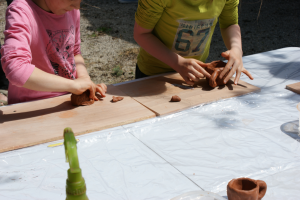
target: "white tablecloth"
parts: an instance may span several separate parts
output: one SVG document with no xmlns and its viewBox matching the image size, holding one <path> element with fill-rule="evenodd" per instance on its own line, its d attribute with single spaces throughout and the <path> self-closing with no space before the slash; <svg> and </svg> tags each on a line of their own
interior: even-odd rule
<svg viewBox="0 0 300 200">
<path fill-rule="evenodd" d="M 263 180 L 267 183 L 268 189 L 263 200 L 300 200 L 300 143 L 295 139 L 299 137 L 295 134 L 288 135 L 281 130 L 284 124 L 298 120 L 299 116 L 296 106 L 300 99 L 300 95 L 285 89 L 286 85 L 300 81 L 300 48 L 293 47 L 247 56 L 243 58 L 245 68 L 249 70 L 254 77 L 252 82 L 244 74 L 241 79 L 261 88 L 260 92 L 198 106 L 181 112 L 89 134 L 79 137 L 78 149 L 80 165 L 87 185 L 87 194 L 90 200 L 118 200 L 169 199 L 189 191 L 202 190 L 213 192 L 218 194 L 226 199 L 226 185 L 232 178 L 245 177 Z M 44 144 L 0 154 L 0 199 L 18 199 L 22 200 L 43 199 L 65 199 L 65 183 L 69 166 L 65 161 L 64 147 L 60 146 L 52 148 L 46 147 L 50 144 Z"/>
</svg>

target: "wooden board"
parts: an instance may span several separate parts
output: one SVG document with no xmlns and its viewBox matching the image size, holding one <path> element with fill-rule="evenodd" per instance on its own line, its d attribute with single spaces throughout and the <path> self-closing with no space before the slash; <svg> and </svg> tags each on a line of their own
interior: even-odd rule
<svg viewBox="0 0 300 200">
<path fill-rule="evenodd" d="M 70 99 L 70 95 L 66 95 L 58 97 L 15 105 L 4 107 L 0 107 L 0 152 L 3 152 L 48 142 L 58 140 L 63 138 L 63 130 L 67 127 L 71 127 L 76 135 L 82 134 L 122 125 L 150 118 L 155 117 L 155 114 L 137 102 L 120 91 L 115 87 L 110 85 L 108 88 L 108 95 L 100 101 L 95 101 L 94 105 L 76 107 L 71 105 Z M 113 96 L 123 96 L 124 100 L 114 103 L 110 102 Z"/>
<path fill-rule="evenodd" d="M 201 104 L 219 100 L 232 97 L 243 95 L 248 93 L 260 90 L 261 89 L 257 87 L 240 80 L 238 85 L 234 85 L 231 79 L 226 86 L 217 87 L 213 89 L 207 83 L 205 79 L 202 79 L 193 87 L 186 85 L 184 81 L 181 76 L 177 73 L 173 73 L 168 75 L 160 76 L 139 81 L 136 81 L 129 83 L 116 86 L 125 93 L 135 99 L 142 104 L 157 114 L 155 115 L 163 115 L 168 114 Z M 170 100 L 173 95 L 177 95 L 181 98 L 181 102 L 170 102 Z"/>
<path fill-rule="evenodd" d="M 300 94 L 300 82 L 292 84 L 289 85 L 286 85 L 286 89 L 290 90 L 298 94 Z"/>
</svg>

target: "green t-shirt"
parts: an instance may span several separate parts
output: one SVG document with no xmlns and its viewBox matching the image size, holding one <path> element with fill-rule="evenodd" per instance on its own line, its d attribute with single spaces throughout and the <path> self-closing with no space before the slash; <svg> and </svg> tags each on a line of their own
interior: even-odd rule
<svg viewBox="0 0 300 200">
<path fill-rule="evenodd" d="M 239 0 L 139 0 L 138 7 L 135 16 L 135 20 L 138 25 L 146 29 L 153 29 L 153 34 L 171 50 L 176 53 L 186 58 L 193 58 L 204 62 L 208 56 L 212 36 L 218 19 L 221 28 L 226 28 L 231 25 L 238 23 L 238 8 Z M 154 75 L 174 71 L 171 67 L 147 53 L 142 47 L 139 52 L 137 63 L 142 72 L 147 75 Z"/>
</svg>

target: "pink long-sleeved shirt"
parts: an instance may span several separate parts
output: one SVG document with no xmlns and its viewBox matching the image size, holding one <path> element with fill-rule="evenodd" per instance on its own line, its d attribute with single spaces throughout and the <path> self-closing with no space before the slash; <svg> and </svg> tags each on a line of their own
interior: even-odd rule
<svg viewBox="0 0 300 200">
<path fill-rule="evenodd" d="M 70 79 L 76 79 L 76 69 L 74 56 L 80 53 L 80 14 L 79 10 L 70 11 L 62 15 L 56 15 L 43 10 L 30 0 L 14 0 L 11 5 L 7 8 L 6 14 L 5 41 L 1 49 L 2 61 L 3 69 L 10 83 L 8 91 L 8 103 L 11 104 L 53 97 L 61 95 L 66 93 L 54 92 L 45 92 L 35 91 L 22 87 L 26 82 L 36 67 L 48 73 L 64 77 Z"/>
</svg>

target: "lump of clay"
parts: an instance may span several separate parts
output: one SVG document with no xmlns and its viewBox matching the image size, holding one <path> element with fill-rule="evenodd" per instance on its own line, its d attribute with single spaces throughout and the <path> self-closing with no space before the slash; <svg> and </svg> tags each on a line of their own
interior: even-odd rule
<svg viewBox="0 0 300 200">
<path fill-rule="evenodd" d="M 94 100 L 89 98 L 90 92 L 88 89 L 87 91 L 86 91 L 80 95 L 72 94 L 71 97 L 71 101 L 72 105 L 76 106 L 80 106 L 91 105 L 94 103 Z"/>
<path fill-rule="evenodd" d="M 171 102 L 180 102 L 181 100 L 181 98 L 179 96 L 176 95 L 172 96 L 172 97 L 170 101 Z"/>
<path fill-rule="evenodd" d="M 112 102 L 117 102 L 123 100 L 123 97 L 116 97 L 114 95 L 111 101 Z"/>
<path fill-rule="evenodd" d="M 207 72 L 211 75 L 211 78 L 206 78 L 206 79 L 210 86 L 214 88 L 218 86 L 225 85 L 224 82 L 224 80 L 227 76 L 230 71 L 229 71 L 224 75 L 222 79 L 219 78 L 220 73 L 224 70 L 224 66 L 225 67 L 227 63 L 224 62 L 220 60 L 218 61 L 214 61 L 210 63 L 209 63 L 205 66 L 203 66 Z"/>
</svg>

